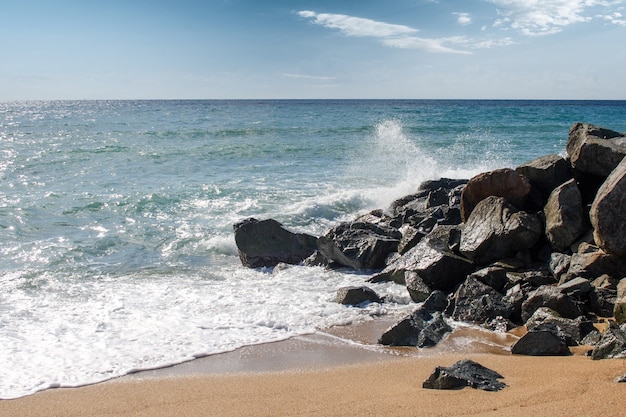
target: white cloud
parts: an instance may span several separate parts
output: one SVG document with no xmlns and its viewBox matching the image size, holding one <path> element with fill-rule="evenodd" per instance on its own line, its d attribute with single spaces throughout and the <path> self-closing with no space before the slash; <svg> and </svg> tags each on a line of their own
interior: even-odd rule
<svg viewBox="0 0 626 417">
<path fill-rule="evenodd" d="M 368 19 L 339 14 L 318 13 L 311 11 L 299 11 L 298 15 L 305 18 L 312 19 L 312 23 L 333 29 L 337 29 L 348 36 L 370 37 L 379 38 L 384 45 L 397 48 L 421 50 L 434 53 L 446 53 L 471 54 L 471 52 L 454 49 L 445 45 L 447 39 L 433 39 L 411 36 L 419 30 L 408 26 L 392 24 Z"/>
<path fill-rule="evenodd" d="M 372 37 L 379 37 L 383 38 L 406 35 L 418 32 L 418 30 L 407 26 L 386 23 L 364 18 L 355 17 L 341 14 L 317 13 L 310 11 L 301 11 L 297 13 L 302 17 L 311 19 L 314 24 L 320 25 L 328 28 L 337 29 L 349 36 Z"/>
<path fill-rule="evenodd" d="M 457 22 L 461 25 L 468 25 L 472 23 L 472 19 L 469 13 L 461 12 L 455 12 L 457 13 L 452 13 L 457 16 Z"/>
<path fill-rule="evenodd" d="M 333 81 L 337 79 L 335 77 L 323 76 L 310 75 L 300 74 L 287 73 L 283 73 L 284 76 L 291 78 L 304 79 L 320 81 Z"/>
<path fill-rule="evenodd" d="M 592 19 L 591 12 L 599 8 L 605 8 L 621 4 L 624 0 L 486 0 L 495 5 L 501 18 L 496 20 L 495 26 L 511 28 L 529 36 L 545 35 L 560 32 L 565 27 L 572 24 L 588 21 Z"/>
<path fill-rule="evenodd" d="M 597 16 L 597 17 L 605 20 L 613 24 L 616 24 L 622 26 L 626 26 L 626 20 L 620 12 L 614 12 L 613 14 L 609 15 L 603 15 Z"/>
</svg>

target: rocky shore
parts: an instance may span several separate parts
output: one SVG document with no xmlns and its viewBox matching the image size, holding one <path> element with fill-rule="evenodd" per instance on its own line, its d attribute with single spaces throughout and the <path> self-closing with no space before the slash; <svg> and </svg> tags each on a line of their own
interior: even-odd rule
<svg viewBox="0 0 626 417">
<path fill-rule="evenodd" d="M 422 183 L 416 193 L 397 199 L 385 210 L 379 209 L 335 226 L 324 235 L 317 237 L 286 231 L 277 221 L 248 219 L 233 226 L 242 264 L 249 267 L 274 267 L 284 263 L 354 268 L 369 273 L 368 282 L 392 281 L 405 286 L 416 306 L 416 310 L 382 334 L 378 342 L 385 345 L 426 347 L 436 345 L 451 329 L 448 319 L 476 324 L 494 331 L 505 332 L 524 325 L 527 331 L 511 348 L 512 354 L 537 356 L 570 355 L 570 346 L 587 345 L 592 359 L 626 358 L 626 217 L 623 212 L 626 202 L 626 134 L 584 123 L 576 123 L 570 128 L 565 158 L 555 154 L 541 157 L 512 169 L 504 168 L 480 174 L 470 179 L 439 179 Z M 338 289 L 337 302 L 353 305 L 386 300 L 361 281 L 353 287 Z"/>
</svg>

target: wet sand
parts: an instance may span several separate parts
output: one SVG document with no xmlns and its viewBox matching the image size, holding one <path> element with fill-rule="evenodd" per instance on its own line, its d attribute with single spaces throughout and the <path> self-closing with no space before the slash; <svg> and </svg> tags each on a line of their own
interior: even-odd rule
<svg viewBox="0 0 626 417">
<path fill-rule="evenodd" d="M 361 325 L 337 328 L 280 342 L 249 347 L 159 370 L 142 372 L 92 386 L 48 390 L 21 399 L 0 401 L 0 416 L 309 416 L 528 416 L 539 415 L 562 416 L 626 416 L 626 408 L 623 404 L 626 385 L 613 382 L 614 378 L 626 372 L 626 360 L 593 361 L 582 355 L 584 348 L 575 350 L 575 355 L 567 357 L 531 357 L 510 355 L 508 347 L 516 338 L 511 335 L 496 335 L 471 328 L 461 328 L 439 346 L 430 349 L 382 348 L 371 344 L 388 322 L 372 322 Z M 502 374 L 507 387 L 500 392 L 486 392 L 468 388 L 452 391 L 423 390 L 422 383 L 437 366 L 447 366 L 467 357 Z"/>
</svg>

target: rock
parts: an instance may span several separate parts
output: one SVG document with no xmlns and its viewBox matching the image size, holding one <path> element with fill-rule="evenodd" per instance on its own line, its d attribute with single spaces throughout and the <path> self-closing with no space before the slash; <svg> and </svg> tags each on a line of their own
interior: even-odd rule
<svg viewBox="0 0 626 417">
<path fill-rule="evenodd" d="M 316 266 L 325 266 L 323 267 L 329 266 L 329 261 L 317 250 L 315 250 L 312 254 L 303 261 L 303 265 L 311 267 Z"/>
<path fill-rule="evenodd" d="M 626 154 L 626 138 L 620 133 L 611 130 L 598 127 L 590 124 L 580 123 L 576 123 L 570 128 L 568 140 L 566 147 L 568 157 L 573 168 L 578 171 L 603 177 L 607 177 L 617 166 Z"/>
<path fill-rule="evenodd" d="M 616 300 L 614 306 L 614 317 L 617 323 L 620 324 L 626 323 L 626 278 L 622 278 L 619 282 L 617 286 L 616 295 Z"/>
<path fill-rule="evenodd" d="M 544 209 L 546 221 L 546 228 L 545 233 L 550 243 L 555 251 L 560 252 L 565 250 L 581 236 L 586 230 L 584 218 L 582 198 L 575 181 L 572 179 L 557 187 L 550 195 Z"/>
<path fill-rule="evenodd" d="M 511 350 L 512 354 L 535 356 L 566 356 L 571 355 L 571 353 L 565 342 L 550 331 L 542 330 L 537 331 L 530 331 L 522 337 L 513 345 Z"/>
<path fill-rule="evenodd" d="M 626 358 L 626 333 L 623 331 L 613 323 L 609 322 L 610 324 L 608 328 L 604 333 L 600 341 L 596 345 L 591 354 L 591 358 L 595 360 L 617 358 Z"/>
<path fill-rule="evenodd" d="M 618 277 L 624 276 L 626 269 L 626 256 L 608 254 L 604 252 L 596 246 L 585 243 L 579 245 L 578 252 L 574 253 L 570 260 L 570 265 L 567 273 L 561 277 L 561 283 L 578 276 L 593 279 L 605 274 Z"/>
<path fill-rule="evenodd" d="M 466 179 L 457 179 L 441 178 L 437 180 L 428 180 L 421 183 L 418 188 L 418 191 L 426 190 L 431 191 L 439 189 L 443 189 L 452 190 L 460 185 L 464 185 L 469 181 Z"/>
<path fill-rule="evenodd" d="M 398 246 L 398 254 L 402 255 L 412 248 L 417 245 L 422 238 L 427 234 L 407 224 L 405 224 L 400 230 L 402 234 L 402 237 Z"/>
<path fill-rule="evenodd" d="M 593 323 L 580 317 L 576 319 L 569 319 L 561 317 L 556 311 L 546 307 L 541 307 L 535 311 L 526 323 L 527 331 L 550 331 L 558 337 L 565 341 L 568 346 L 574 346 L 579 345 L 586 335 L 594 330 Z"/>
<path fill-rule="evenodd" d="M 348 305 L 358 305 L 363 303 L 370 302 L 380 303 L 381 299 L 376 292 L 368 287 L 364 286 L 359 287 L 353 286 L 343 287 L 337 290 L 336 301 L 341 304 Z"/>
<path fill-rule="evenodd" d="M 503 292 L 508 282 L 507 276 L 507 272 L 510 272 L 510 269 L 500 266 L 493 265 L 488 267 L 483 268 L 470 274 L 470 277 L 474 278 L 488 286 L 499 292 Z"/>
<path fill-rule="evenodd" d="M 432 292 L 431 288 L 426 284 L 417 272 L 411 271 L 405 271 L 404 276 L 405 284 L 408 292 L 411 298 L 415 302 L 422 302 L 426 300 Z"/>
<path fill-rule="evenodd" d="M 448 333 L 453 330 L 445 321 L 442 314 L 439 312 L 430 313 L 422 309 L 417 309 L 416 311 L 385 331 L 378 341 L 379 344 L 391 346 L 416 346 L 420 348 L 434 346 Z"/>
<path fill-rule="evenodd" d="M 519 166 L 515 170 L 527 178 L 533 187 L 537 188 L 541 195 L 544 202 L 541 204 L 543 205 L 552 191 L 560 185 L 570 180 L 572 177 L 567 161 L 556 153 L 551 155 L 543 156 Z"/>
<path fill-rule="evenodd" d="M 463 221 L 467 222 L 470 215 L 478 203 L 484 199 L 491 196 L 501 196 L 519 209 L 524 208 L 526 199 L 531 190 L 531 185 L 526 177 L 511 169 L 504 168 L 480 174 L 470 179 L 463 190 L 461 200 L 461 216 Z"/>
<path fill-rule="evenodd" d="M 504 378 L 502 375 L 479 364 L 471 360 L 461 360 L 449 367 L 437 367 L 428 379 L 423 382 L 423 388 L 430 389 L 459 389 L 467 387 L 489 391 L 498 391 L 506 387 L 507 385 L 497 380 Z"/>
<path fill-rule="evenodd" d="M 565 275 L 568 271 L 570 266 L 571 256 L 569 255 L 557 252 L 553 252 L 550 257 L 549 268 L 555 280 L 558 282 L 564 274 Z"/>
<path fill-rule="evenodd" d="M 557 288 L 563 293 L 573 297 L 577 299 L 582 300 L 587 298 L 589 293 L 592 291 L 592 287 L 591 283 L 587 278 L 578 277 L 564 283 L 559 284 Z"/>
<path fill-rule="evenodd" d="M 615 315 L 615 306 L 617 299 L 617 292 L 615 289 L 607 288 L 600 288 L 594 286 L 592 290 L 589 294 L 589 310 L 600 317 L 610 317 Z"/>
<path fill-rule="evenodd" d="M 525 287 L 535 288 L 535 289 L 543 285 L 549 285 L 557 283 L 556 282 L 549 269 L 545 265 L 539 264 L 537 265 L 531 265 L 523 270 L 507 272 L 506 274 L 508 282 L 504 289 L 512 288 L 515 285 L 519 284 Z"/>
<path fill-rule="evenodd" d="M 623 375 L 616 377 L 614 380 L 615 383 L 622 383 L 626 382 L 626 374 L 623 374 Z"/>
<path fill-rule="evenodd" d="M 406 284 L 407 272 L 412 272 L 416 273 L 429 290 L 440 290 L 446 292 L 452 291 L 454 287 L 464 280 L 468 273 L 472 272 L 474 266 L 471 261 L 450 251 L 449 243 L 458 229 L 454 226 L 437 226 L 433 231 L 425 237 L 414 247 L 394 262 L 386 267 L 381 273 L 371 278 L 370 282 L 376 282 L 382 280 L 389 280 Z"/>
<path fill-rule="evenodd" d="M 503 301 L 503 295 L 492 288 L 479 281 L 470 275 L 459 287 L 456 291 L 453 297 L 454 309 L 451 317 L 455 320 L 479 324 L 487 323 L 497 317 L 509 318 L 513 312 L 513 306 Z"/>
<path fill-rule="evenodd" d="M 446 294 L 438 290 L 434 290 L 428 297 L 424 302 L 421 309 L 429 313 L 440 312 L 444 312 L 448 304 L 448 300 Z"/>
<path fill-rule="evenodd" d="M 555 286 L 543 285 L 536 290 L 528 294 L 528 298 L 522 303 L 522 313 L 521 318 L 525 323 L 539 307 L 548 307 L 555 311 L 562 317 L 574 319 L 581 315 L 580 309 L 577 303 L 569 296 L 561 292 L 561 290 Z"/>
<path fill-rule="evenodd" d="M 478 203 L 466 223 L 461 235 L 460 248 L 461 253 L 471 259 L 478 265 L 485 265 L 497 260 L 513 256 L 516 252 L 530 248 L 538 241 L 543 233 L 542 223 L 536 215 L 520 211 L 501 197 L 490 196 Z"/>
<path fill-rule="evenodd" d="M 396 251 L 401 238 L 400 232 L 395 228 L 364 222 L 344 222 L 333 228 L 325 235 L 318 238 L 317 249 L 325 258 L 351 268 L 358 269 L 380 269 L 384 267 L 386 257 L 392 252 Z"/>
<path fill-rule="evenodd" d="M 626 255 L 626 217 L 623 213 L 626 206 L 626 157 L 610 174 L 598 191 L 590 209 L 589 215 L 594 232 L 593 236 L 596 243 L 605 253 L 617 255 Z M 624 138 L 624 150 L 626 153 L 626 138 Z"/>
<path fill-rule="evenodd" d="M 252 268 L 274 266 L 281 262 L 291 264 L 298 264 L 311 255 L 317 248 L 317 237 L 301 233 L 293 233 L 283 228 L 279 222 L 269 219 L 260 221 L 250 218 L 234 225 L 235 241 L 238 249 L 239 257 L 243 265 Z"/>
</svg>

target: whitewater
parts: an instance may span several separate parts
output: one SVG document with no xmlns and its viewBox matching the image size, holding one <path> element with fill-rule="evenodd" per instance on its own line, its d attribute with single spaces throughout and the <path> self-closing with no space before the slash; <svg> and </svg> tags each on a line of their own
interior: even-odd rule
<svg viewBox="0 0 626 417">
<path fill-rule="evenodd" d="M 388 296 L 388 302 L 358 308 L 339 305 L 332 300 L 338 287 L 362 283 L 367 273 L 298 266 L 282 270 L 243 268 L 238 258 L 231 225 L 248 217 L 276 219 L 292 231 L 321 235 L 337 223 L 376 208 L 385 208 L 395 199 L 415 191 L 422 181 L 441 177 L 466 178 L 490 169 L 512 167 L 541 155 L 564 152 L 568 127 L 581 120 L 626 132 L 626 101 L 498 101 L 288 100 L 208 101 L 94 101 L 0 102 L 0 398 L 16 398 L 47 388 L 77 386 L 102 381 L 142 369 L 153 369 L 247 346 L 281 340 L 331 327 L 407 313 L 415 307 L 403 287 L 389 282 L 370 285 L 380 294 Z"/>
</svg>

